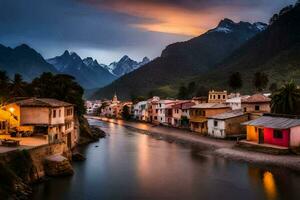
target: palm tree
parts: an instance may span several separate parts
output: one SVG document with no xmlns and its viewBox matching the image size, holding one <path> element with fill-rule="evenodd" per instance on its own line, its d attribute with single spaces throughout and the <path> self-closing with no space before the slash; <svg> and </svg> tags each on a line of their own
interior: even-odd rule
<svg viewBox="0 0 300 200">
<path fill-rule="evenodd" d="M 297 86 L 293 80 L 290 81 L 285 83 L 280 89 L 273 93 L 271 97 L 272 99 L 271 104 L 271 108 L 273 113 L 282 114 L 290 114 L 299 115 L 300 113 L 300 90 Z"/>
<path fill-rule="evenodd" d="M 10 87 L 10 96 L 13 97 L 22 97 L 27 96 L 26 91 L 26 89 L 27 83 L 23 81 L 23 79 L 21 75 L 17 73 L 18 74 L 15 74 L 14 78 L 11 82 Z"/>
</svg>

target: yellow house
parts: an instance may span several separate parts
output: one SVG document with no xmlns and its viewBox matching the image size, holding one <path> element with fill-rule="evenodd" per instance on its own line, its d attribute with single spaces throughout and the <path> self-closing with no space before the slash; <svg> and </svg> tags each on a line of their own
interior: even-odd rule
<svg viewBox="0 0 300 200">
<path fill-rule="evenodd" d="M 18 118 L 14 113 L 15 112 L 15 108 L 13 107 L 8 108 L 4 107 L 3 106 L 0 110 L 0 134 L 8 134 L 9 130 L 10 129 L 19 127 L 20 123 L 19 119 Z"/>
</svg>

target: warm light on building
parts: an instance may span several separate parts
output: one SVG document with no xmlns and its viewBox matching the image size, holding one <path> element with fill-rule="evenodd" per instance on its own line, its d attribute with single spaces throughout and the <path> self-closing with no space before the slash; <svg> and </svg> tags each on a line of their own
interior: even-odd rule
<svg viewBox="0 0 300 200">
<path fill-rule="evenodd" d="M 10 113 L 14 113 L 15 109 L 12 107 L 11 107 L 8 109 Z"/>
</svg>

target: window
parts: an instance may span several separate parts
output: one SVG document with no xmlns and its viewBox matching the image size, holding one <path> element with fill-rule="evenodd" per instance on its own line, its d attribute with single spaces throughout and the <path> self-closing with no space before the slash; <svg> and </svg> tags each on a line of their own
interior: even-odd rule
<svg viewBox="0 0 300 200">
<path fill-rule="evenodd" d="M 206 114 L 206 112 L 204 111 L 202 111 L 202 115 L 205 116 Z"/>
<path fill-rule="evenodd" d="M 282 131 L 280 130 L 274 130 L 273 135 L 274 138 L 278 139 L 282 139 L 283 137 Z"/>
<path fill-rule="evenodd" d="M 59 117 L 61 117 L 61 109 L 59 109 Z"/>
<path fill-rule="evenodd" d="M 56 110 L 53 110 L 53 118 L 56 118 Z"/>
<path fill-rule="evenodd" d="M 223 95 L 223 99 L 226 99 L 226 97 L 227 96 Z"/>
<path fill-rule="evenodd" d="M 218 99 L 221 99 L 221 95 L 218 95 Z"/>
<path fill-rule="evenodd" d="M 218 125 L 218 121 L 214 120 L 214 126 L 217 127 Z"/>
<path fill-rule="evenodd" d="M 259 105 L 255 105 L 255 111 L 259 111 L 260 110 L 260 106 Z"/>
<path fill-rule="evenodd" d="M 247 108 L 245 106 L 244 108 L 244 112 L 247 112 Z"/>
</svg>

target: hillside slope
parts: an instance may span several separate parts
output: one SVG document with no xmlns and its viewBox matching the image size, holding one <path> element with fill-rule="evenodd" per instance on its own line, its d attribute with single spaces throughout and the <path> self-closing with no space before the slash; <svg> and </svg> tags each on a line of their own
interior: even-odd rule
<svg viewBox="0 0 300 200">
<path fill-rule="evenodd" d="M 248 40 L 258 33 L 265 29 L 266 25 L 262 23 L 256 23 L 252 24 L 245 22 L 234 23 L 234 22 L 228 19 L 223 19 L 217 27 L 200 36 L 185 42 L 176 43 L 168 46 L 162 53 L 161 56 L 155 59 L 149 63 L 134 71 L 118 79 L 111 84 L 97 91 L 91 98 L 100 98 L 111 97 L 115 91 L 116 91 L 121 98 L 126 99 L 130 98 L 132 96 L 145 95 L 161 86 L 174 83 L 176 81 L 181 80 L 194 75 L 212 70 L 214 66 L 228 56 Z"/>
<path fill-rule="evenodd" d="M 224 60 L 216 69 L 206 74 L 204 74 L 197 79 L 199 85 L 206 85 L 212 87 L 216 87 L 223 88 L 229 76 L 232 72 L 239 72 L 242 74 L 244 82 L 244 91 L 249 91 L 253 90 L 252 83 L 253 74 L 258 71 L 267 73 L 270 79 L 269 83 L 279 83 L 289 79 L 293 79 L 300 84 L 300 3 L 293 8 L 284 8 L 279 15 L 274 15 L 271 25 L 264 31 L 251 39 L 237 50 L 229 57 Z"/>
</svg>

